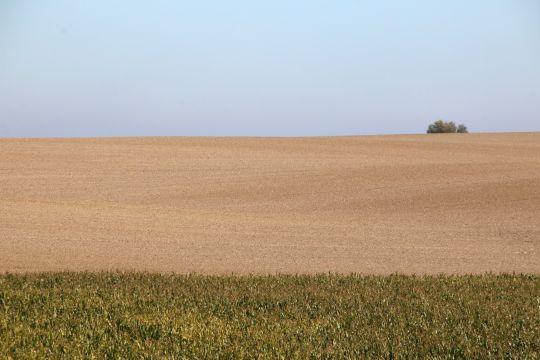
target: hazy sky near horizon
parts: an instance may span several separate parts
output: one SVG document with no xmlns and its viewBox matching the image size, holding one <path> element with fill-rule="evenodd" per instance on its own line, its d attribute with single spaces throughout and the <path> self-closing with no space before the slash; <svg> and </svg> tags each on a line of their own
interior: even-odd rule
<svg viewBox="0 0 540 360">
<path fill-rule="evenodd" d="M 440 118 L 466 124 L 473 131 L 540 131 L 540 0 L 375 1 L 285 0 L 261 1 L 60 1 L 0 0 L 0 137 L 120 136 L 139 135 L 237 135 L 284 136 L 423 133 L 429 123 Z"/>
</svg>

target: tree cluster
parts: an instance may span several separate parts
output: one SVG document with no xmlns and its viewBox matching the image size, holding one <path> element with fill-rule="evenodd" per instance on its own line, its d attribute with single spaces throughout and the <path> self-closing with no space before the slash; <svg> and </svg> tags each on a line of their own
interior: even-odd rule
<svg viewBox="0 0 540 360">
<path fill-rule="evenodd" d="M 453 122 L 452 121 L 448 122 L 442 120 L 438 120 L 428 126 L 427 133 L 467 133 L 468 131 L 466 126 L 462 124 L 457 125 Z"/>
</svg>

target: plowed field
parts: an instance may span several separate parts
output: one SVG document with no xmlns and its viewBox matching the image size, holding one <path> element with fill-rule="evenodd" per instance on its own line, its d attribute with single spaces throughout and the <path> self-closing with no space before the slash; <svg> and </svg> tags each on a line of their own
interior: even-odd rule
<svg viewBox="0 0 540 360">
<path fill-rule="evenodd" d="M 179 137 L 65 139 L 0 139 L 0 272 L 71 270 L 143 270 L 165 272 L 194 272 L 215 274 L 349 272 L 385 274 L 390 273 L 419 273 L 540 272 L 540 133 L 508 133 L 297 138 L 201 138 Z"/>
</svg>

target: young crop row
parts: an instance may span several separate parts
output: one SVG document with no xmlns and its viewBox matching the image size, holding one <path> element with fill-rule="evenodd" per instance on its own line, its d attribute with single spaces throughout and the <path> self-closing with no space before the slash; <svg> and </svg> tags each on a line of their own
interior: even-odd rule
<svg viewBox="0 0 540 360">
<path fill-rule="evenodd" d="M 447 358 L 540 358 L 540 275 L 405 276 L 309 275 L 244 276 L 165 275 L 142 273 L 53 273 L 25 275 L 0 275 L 0 358 L 221 358 L 283 358 L 405 358 L 416 357 Z"/>
</svg>

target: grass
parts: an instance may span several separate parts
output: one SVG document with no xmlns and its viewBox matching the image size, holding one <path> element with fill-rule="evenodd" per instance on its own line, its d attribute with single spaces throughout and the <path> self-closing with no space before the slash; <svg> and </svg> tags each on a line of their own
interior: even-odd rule
<svg viewBox="0 0 540 360">
<path fill-rule="evenodd" d="M 0 358 L 234 358 L 417 358 L 540 358 L 540 275 L 400 276 L 315 275 L 311 276 L 253 276 L 249 277 L 186 275 L 165 275 L 142 273 L 67 273 L 0 275 Z"/>
</svg>

